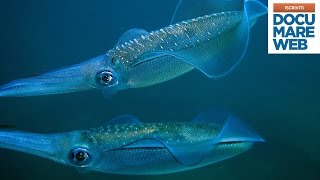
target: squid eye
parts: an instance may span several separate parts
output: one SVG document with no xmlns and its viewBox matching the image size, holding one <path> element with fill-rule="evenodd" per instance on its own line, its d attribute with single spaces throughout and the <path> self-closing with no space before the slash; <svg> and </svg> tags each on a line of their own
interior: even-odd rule
<svg viewBox="0 0 320 180">
<path fill-rule="evenodd" d="M 91 158 L 91 157 L 88 150 L 83 148 L 75 148 L 77 149 L 73 149 L 70 153 L 69 157 L 70 161 L 79 166 L 83 166 L 88 164 L 90 162 Z"/>
<path fill-rule="evenodd" d="M 104 86 L 112 84 L 112 82 L 114 79 L 113 73 L 110 71 L 103 71 L 97 74 L 97 81 L 100 85 Z"/>
</svg>

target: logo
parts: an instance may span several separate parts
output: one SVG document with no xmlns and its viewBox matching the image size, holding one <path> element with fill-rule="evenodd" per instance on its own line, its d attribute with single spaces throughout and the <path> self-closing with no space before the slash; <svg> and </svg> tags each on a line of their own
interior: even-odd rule
<svg viewBox="0 0 320 180">
<path fill-rule="evenodd" d="M 320 0 L 268 0 L 269 11 L 268 16 L 268 48 L 269 54 L 320 54 Z"/>
</svg>

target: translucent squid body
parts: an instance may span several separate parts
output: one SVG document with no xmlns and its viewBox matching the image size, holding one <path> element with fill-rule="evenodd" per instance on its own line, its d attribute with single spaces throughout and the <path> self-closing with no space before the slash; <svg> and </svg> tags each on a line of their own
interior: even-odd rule
<svg viewBox="0 0 320 180">
<path fill-rule="evenodd" d="M 91 171 L 97 171 L 106 173 L 140 175 L 165 174 L 179 172 L 194 169 L 218 162 L 237 155 L 250 149 L 255 142 L 264 142 L 262 138 L 243 124 L 234 116 L 225 114 L 221 116 L 211 112 L 207 112 L 201 114 L 191 122 L 161 123 L 148 123 L 144 124 L 132 116 L 124 115 L 112 120 L 99 128 L 94 128 L 87 130 L 82 130 L 56 134 L 38 134 L 25 132 L 9 129 L 0 129 L 0 148 L 10 149 L 31 154 L 52 160 L 67 165 L 73 166 L 84 172 Z"/>
<path fill-rule="evenodd" d="M 105 54 L 84 62 L 57 70 L 35 77 L 17 80 L 0 87 L 0 96 L 4 97 L 9 96 L 13 97 L 34 96 L 74 92 L 95 89 L 102 89 L 105 95 L 109 96 L 120 90 L 132 88 L 139 88 L 161 83 L 182 75 L 194 69 L 198 69 L 210 78 L 219 78 L 229 73 L 242 59 L 247 49 L 250 29 L 259 17 L 267 13 L 267 8 L 262 4 L 255 0 L 181 0 L 177 7 L 170 25 L 159 30 L 150 32 L 140 29 L 132 29 L 123 34 L 114 48 L 110 50 Z"/>
</svg>

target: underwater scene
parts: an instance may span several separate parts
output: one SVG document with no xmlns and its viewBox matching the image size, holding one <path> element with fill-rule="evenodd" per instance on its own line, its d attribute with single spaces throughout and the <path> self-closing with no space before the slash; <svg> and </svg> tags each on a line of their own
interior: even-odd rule
<svg viewBox="0 0 320 180">
<path fill-rule="evenodd" d="M 192 180 L 196 179 L 243 180 L 305 179 L 320 180 L 320 70 L 320 55 L 268 55 L 268 31 L 267 0 L 166 0 L 156 1 L 144 0 L 106 1 L 100 0 L 88 1 L 36 0 L 32 1 L 12 0 L 3 0 L 0 7 L 0 17 L 2 24 L 0 31 L 0 49 L 2 56 L 0 63 L 0 179 L 112 179 L 116 180 L 137 179 L 147 180 L 176 179 Z"/>
</svg>

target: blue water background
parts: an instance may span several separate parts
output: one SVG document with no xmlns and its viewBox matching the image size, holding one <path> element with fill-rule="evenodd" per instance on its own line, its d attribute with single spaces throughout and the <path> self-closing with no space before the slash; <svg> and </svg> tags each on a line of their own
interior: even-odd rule
<svg viewBox="0 0 320 180">
<path fill-rule="evenodd" d="M 320 179 L 320 60 L 320 55 L 267 55 L 267 19 L 265 15 L 252 30 L 250 45 L 245 59 L 231 74 L 220 80 L 210 80 L 197 70 L 168 82 L 146 88 L 125 91 L 117 94 L 110 100 L 104 99 L 100 91 L 84 92 L 71 94 L 28 98 L 0 98 L 0 124 L 9 124 L 25 130 L 43 133 L 61 132 L 98 126 L 107 120 L 122 114 L 131 113 L 145 122 L 178 121 L 189 121 L 199 112 L 208 107 L 217 107 L 229 110 L 250 124 L 268 141 L 263 144 L 259 144 L 246 153 L 231 159 L 196 170 L 171 175 L 153 176 L 126 176 L 96 173 L 80 174 L 76 169 L 33 156 L 7 150 L 0 150 L 0 179 L 112 179 L 116 180 L 129 179 L 146 179 L 150 180 L 171 179 L 213 179 L 222 180 L 242 179 L 246 180 L 281 179 Z M 120 1 L 98 0 L 91 1 L 39 0 L 28 1 L 18 0 L 2 0 L 0 8 L 0 55 L 0 85 L 15 79 L 40 74 L 52 69 L 77 63 L 103 53 L 112 48 L 122 33 L 131 28 L 143 28 L 149 31 L 168 25 L 178 0 L 161 0 L 157 1 L 143 0 L 124 0 Z"/>
</svg>

